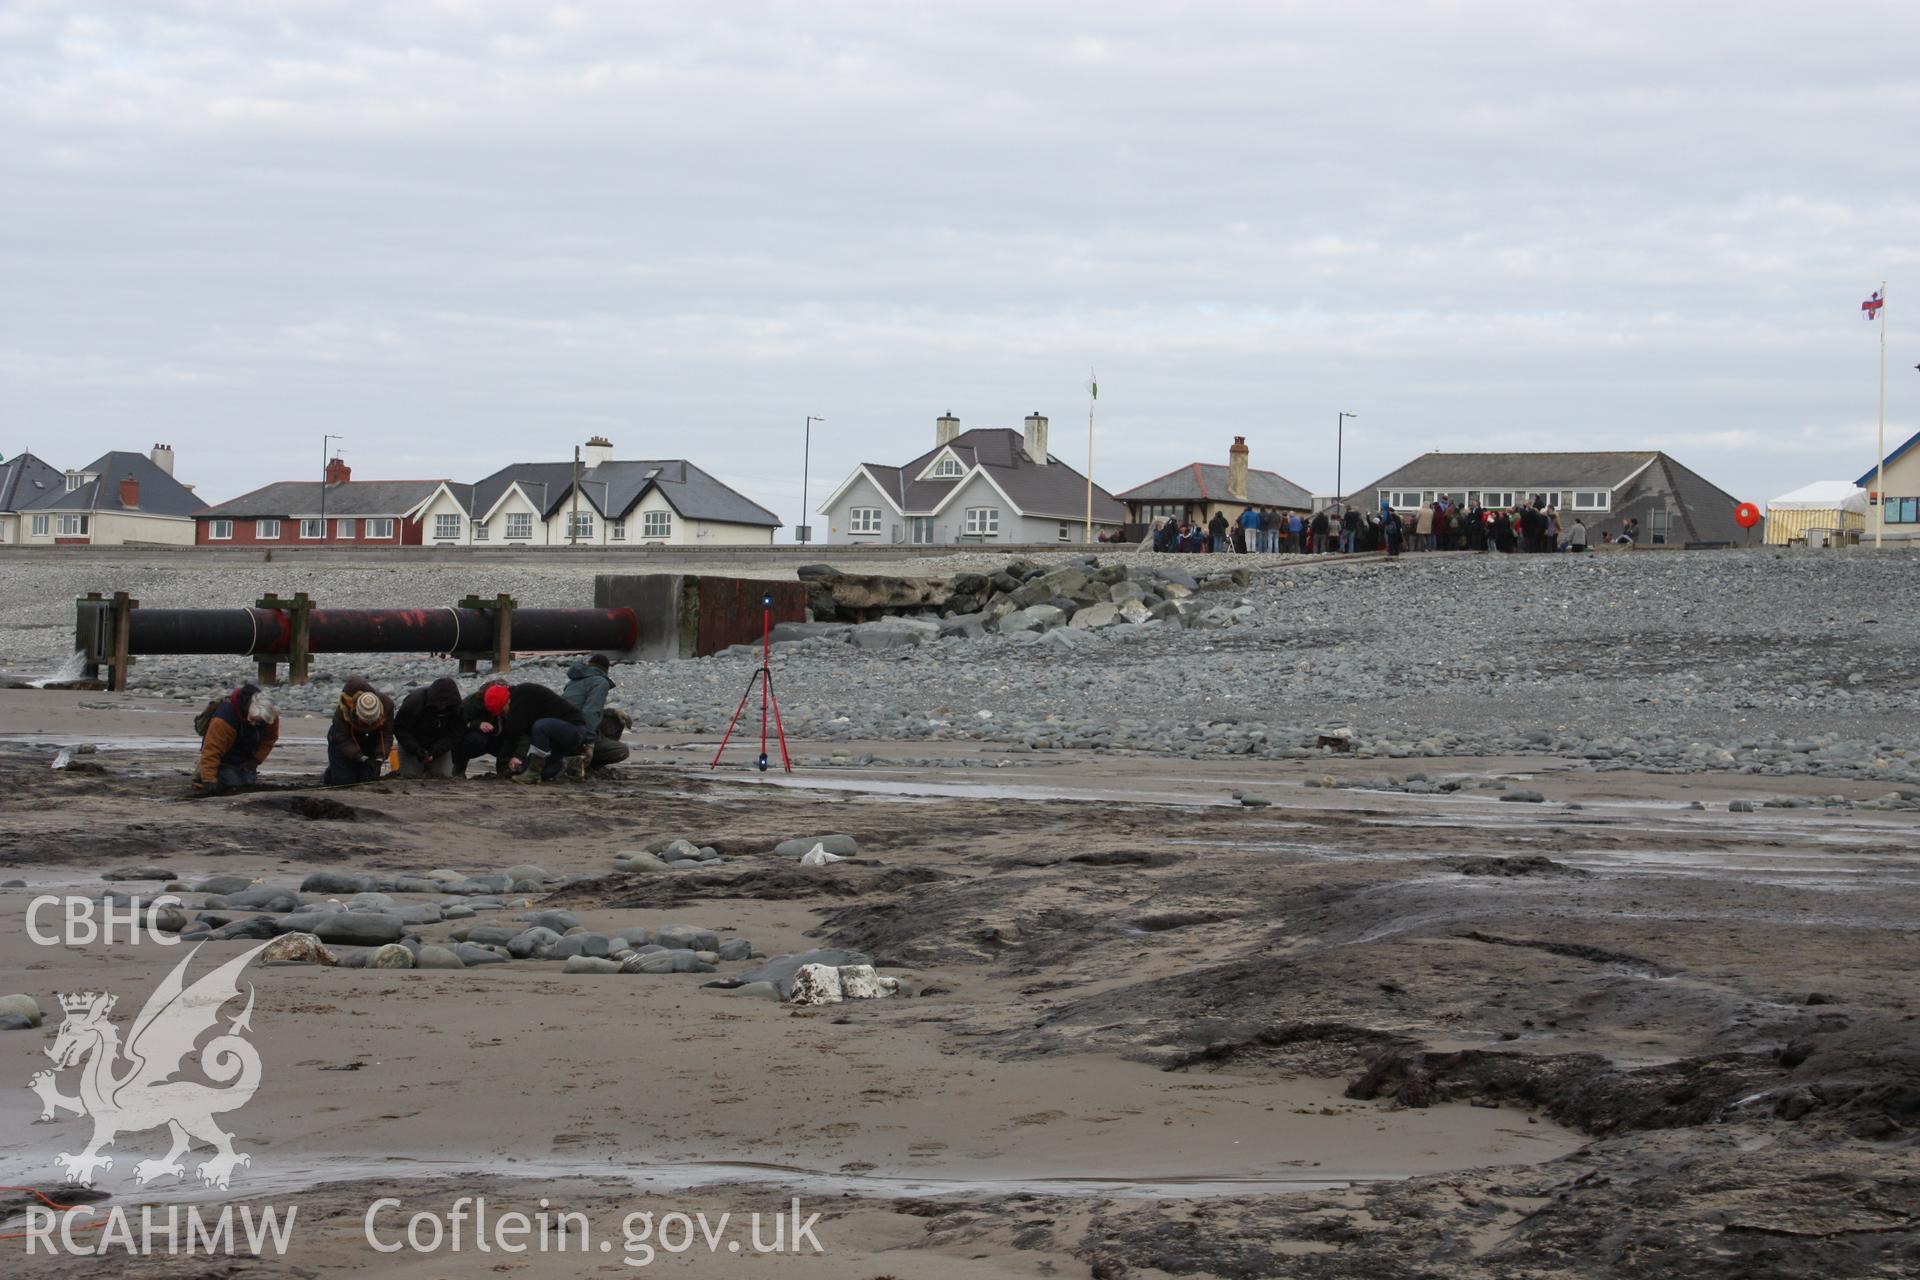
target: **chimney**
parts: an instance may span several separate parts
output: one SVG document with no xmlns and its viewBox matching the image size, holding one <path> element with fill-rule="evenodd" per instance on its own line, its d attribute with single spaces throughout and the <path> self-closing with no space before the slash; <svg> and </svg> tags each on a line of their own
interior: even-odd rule
<svg viewBox="0 0 1920 1280">
<path fill-rule="evenodd" d="M 956 439 L 960 431 L 960 421 L 949 411 L 936 420 L 936 447 L 947 445 Z"/>
<path fill-rule="evenodd" d="M 119 482 L 119 497 L 121 508 L 131 510 L 137 510 L 139 506 L 140 487 L 138 482 L 130 473 Z"/>
<path fill-rule="evenodd" d="M 1048 450 L 1048 419 L 1036 411 L 1025 418 L 1024 451 L 1028 458 L 1037 465 L 1043 466 L 1047 464 Z"/>
<path fill-rule="evenodd" d="M 162 471 L 170 477 L 174 475 L 174 454 L 173 447 L 169 444 L 154 444 L 150 452 L 150 460 Z"/>
<path fill-rule="evenodd" d="M 587 441 L 583 451 L 581 460 L 584 468 L 590 469 L 613 460 L 613 447 L 610 440 L 603 436 L 595 436 Z"/>
<path fill-rule="evenodd" d="M 353 468 L 349 466 L 338 458 L 330 458 L 327 463 L 327 484 L 344 484 L 353 478 Z"/>
<path fill-rule="evenodd" d="M 1248 501 L 1248 468 L 1249 450 L 1243 436 L 1236 436 L 1230 450 L 1227 487 L 1228 495 L 1232 500 L 1243 504 Z"/>
</svg>

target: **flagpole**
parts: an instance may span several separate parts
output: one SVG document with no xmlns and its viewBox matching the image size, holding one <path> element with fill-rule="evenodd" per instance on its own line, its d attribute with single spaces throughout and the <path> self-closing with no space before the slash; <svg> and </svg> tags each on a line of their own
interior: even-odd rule
<svg viewBox="0 0 1920 1280">
<path fill-rule="evenodd" d="M 1097 376 L 1090 367 L 1089 402 L 1088 452 L 1084 542 L 1090 545 L 1093 541 L 1092 522 L 1094 451 L 1094 408 L 1097 401 Z"/>
<path fill-rule="evenodd" d="M 1885 398 L 1886 338 L 1886 284 L 1884 280 L 1879 293 L 1880 346 L 1878 462 L 1876 472 L 1875 488 L 1878 496 L 1875 505 L 1877 515 L 1874 544 L 1877 551 L 1883 548 L 1886 495 L 1884 481 L 1885 457 Z"/>
</svg>

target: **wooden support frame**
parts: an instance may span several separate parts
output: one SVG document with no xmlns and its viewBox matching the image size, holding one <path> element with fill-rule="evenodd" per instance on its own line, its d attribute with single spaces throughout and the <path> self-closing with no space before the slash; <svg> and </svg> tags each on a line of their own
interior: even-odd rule
<svg viewBox="0 0 1920 1280">
<path fill-rule="evenodd" d="M 459 673 L 463 675 L 477 674 L 478 659 L 482 656 L 490 657 L 494 674 L 504 674 L 511 670 L 513 653 L 512 644 L 512 619 L 517 603 L 511 595 L 502 593 L 490 599 L 471 594 L 459 601 L 459 608 L 487 612 L 493 616 L 493 646 L 491 654 L 485 655 L 472 651 L 455 655 L 459 660 Z"/>
<path fill-rule="evenodd" d="M 89 623 L 93 620 L 88 610 L 77 610 L 75 642 L 75 651 L 85 656 L 80 672 L 81 679 L 91 681 L 99 679 L 99 664 L 95 650 L 95 637 L 89 634 Z M 91 591 L 81 598 L 83 602 L 100 602 L 105 600 L 101 592 Z"/>
<path fill-rule="evenodd" d="M 289 685 L 304 685 L 309 683 L 311 659 L 310 642 L 310 617 L 314 603 L 306 592 L 296 592 L 291 600 L 284 600 L 272 592 L 256 601 L 256 608 L 284 612 L 288 618 L 290 634 L 287 658 Z M 258 663 L 258 677 L 263 686 L 276 683 L 277 660 L 270 655 L 261 657 Z"/>
<path fill-rule="evenodd" d="M 118 591 L 113 594 L 111 606 L 108 691 L 124 692 L 127 687 L 130 667 L 136 661 L 130 651 L 130 613 L 140 605 L 124 591 Z"/>
</svg>

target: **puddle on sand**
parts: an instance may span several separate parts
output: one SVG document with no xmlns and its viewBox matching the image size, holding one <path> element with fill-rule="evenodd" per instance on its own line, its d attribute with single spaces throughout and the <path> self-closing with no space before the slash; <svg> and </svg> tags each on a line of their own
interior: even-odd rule
<svg viewBox="0 0 1920 1280">
<path fill-rule="evenodd" d="M 744 786 L 765 786 L 807 790 L 824 790 L 897 797 L 1018 800 L 1140 804 L 1179 807 L 1240 807 L 1239 802 L 1228 797 L 1188 793 L 987 783 L 955 783 L 853 778 L 826 778 L 771 773 L 764 776 L 698 772 L 694 774 L 714 781 Z"/>
<path fill-rule="evenodd" d="M 608 1163 L 529 1160 L 474 1162 L 406 1158 L 322 1157 L 280 1174 L 245 1172 L 228 1193 L 203 1187 L 192 1181 L 171 1186 L 143 1187 L 105 1171 L 96 1178 L 100 1188 L 129 1203 L 205 1203 L 290 1195 L 329 1183 L 366 1179 L 426 1180 L 483 1177 L 535 1180 L 568 1177 L 618 1178 L 647 1193 L 677 1192 L 719 1185 L 769 1184 L 817 1195 L 891 1198 L 954 1195 L 1064 1195 L 1148 1199 L 1195 1199 L 1337 1190 L 1357 1184 L 1405 1180 L 1410 1174 L 1367 1170 L 1343 1170 L 1330 1177 L 1241 1176 L 1232 1174 L 1107 1174 L 1016 1176 L 866 1175 L 756 1162 L 694 1161 L 622 1167 Z M 0 1164 L 0 1176 L 17 1185 L 41 1187 L 58 1199 L 58 1188 L 45 1176 L 46 1168 L 12 1169 Z"/>
</svg>

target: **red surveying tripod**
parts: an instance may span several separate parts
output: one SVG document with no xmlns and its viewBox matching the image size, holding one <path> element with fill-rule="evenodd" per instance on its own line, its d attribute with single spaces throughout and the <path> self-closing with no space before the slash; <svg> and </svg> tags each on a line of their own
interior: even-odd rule
<svg viewBox="0 0 1920 1280">
<path fill-rule="evenodd" d="M 764 773 L 769 767 L 768 742 L 769 709 L 772 714 L 772 725 L 777 735 L 784 770 L 790 773 L 792 769 L 777 701 L 773 688 L 770 666 L 771 594 L 763 596 L 763 650 L 762 663 L 752 676 L 713 760 L 709 769 L 716 768 L 729 743 L 732 733 L 745 709 L 756 683 L 762 690 L 761 747 L 757 762 L 758 769 Z"/>
</svg>

